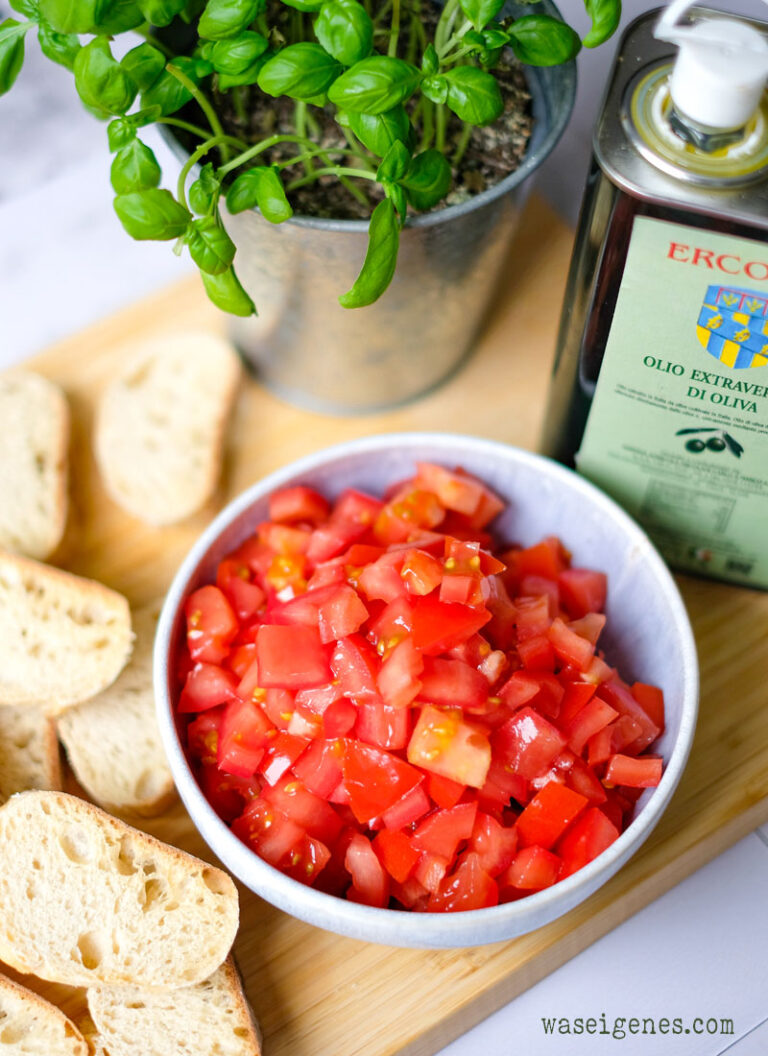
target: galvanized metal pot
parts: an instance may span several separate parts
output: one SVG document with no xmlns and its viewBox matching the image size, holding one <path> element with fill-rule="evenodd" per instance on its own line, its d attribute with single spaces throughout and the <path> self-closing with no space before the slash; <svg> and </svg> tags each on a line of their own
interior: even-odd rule
<svg viewBox="0 0 768 1056">
<path fill-rule="evenodd" d="M 331 413 L 363 413 L 390 407 L 422 395 L 450 375 L 470 351 L 496 285 L 501 264 L 530 187 L 530 177 L 555 146 L 570 116 L 577 86 L 574 62 L 559 67 L 525 69 L 533 102 L 534 128 L 526 157 L 520 167 L 501 182 L 467 202 L 410 219 L 401 234 L 398 266 L 390 287 L 376 304 L 362 309 L 344 310 L 336 298 L 351 286 L 365 257 L 368 222 L 295 217 L 279 226 L 268 223 L 256 210 L 231 216 L 223 207 L 223 221 L 237 248 L 236 265 L 238 276 L 258 307 L 259 317 L 232 320 L 231 333 L 243 356 L 266 386 L 293 403 Z M 543 0 L 541 8 L 558 13 L 551 0 Z"/>
</svg>

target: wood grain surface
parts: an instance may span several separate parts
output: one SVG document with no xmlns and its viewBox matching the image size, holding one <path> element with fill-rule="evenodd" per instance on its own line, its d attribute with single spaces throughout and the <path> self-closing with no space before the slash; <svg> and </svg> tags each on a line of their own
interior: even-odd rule
<svg viewBox="0 0 768 1056">
<path fill-rule="evenodd" d="M 264 1031 L 266 1056 L 428 1056 L 538 980 L 768 818 L 768 690 L 767 685 L 768 595 L 681 576 L 679 582 L 695 629 L 702 670 L 702 695 L 699 725 L 689 765 L 669 810 L 641 852 L 592 898 L 560 920 L 520 939 L 485 947 L 443 951 L 399 950 L 340 938 L 292 919 L 241 888 L 242 923 L 235 949 L 249 996 Z M 29 365 L 63 385 L 73 407 L 72 500 L 68 531 L 53 562 L 105 582 L 138 605 L 163 594 L 188 547 L 223 502 L 274 468 L 331 443 L 383 431 L 440 429 L 479 435 L 534 449 L 541 421 L 573 233 L 534 198 L 508 258 L 503 286 L 474 356 L 448 384 L 422 400 L 392 412 L 359 418 L 333 418 L 288 407 L 249 379 L 243 386 L 229 432 L 224 476 L 215 503 L 181 526 L 153 530 L 124 514 L 106 497 L 90 450 L 93 413 L 98 394 L 139 338 L 173 330 L 222 330 L 226 322 L 207 302 L 196 278 L 167 290 L 54 347 Z M 141 824 L 157 836 L 204 857 L 211 858 L 180 805 L 161 818 Z M 77 1010 L 80 995 L 54 992 L 67 1008 Z"/>
</svg>

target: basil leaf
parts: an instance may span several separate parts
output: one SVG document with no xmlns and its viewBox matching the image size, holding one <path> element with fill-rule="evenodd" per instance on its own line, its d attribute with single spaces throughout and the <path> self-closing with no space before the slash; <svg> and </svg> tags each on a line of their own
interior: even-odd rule
<svg viewBox="0 0 768 1056">
<path fill-rule="evenodd" d="M 220 91 L 225 91 L 233 87 L 256 84 L 258 80 L 258 76 L 268 57 L 265 55 L 254 62 L 243 72 L 239 74 L 226 74 L 222 73 L 218 75 L 218 87 Z"/>
<path fill-rule="evenodd" d="M 150 44 L 145 42 L 130 50 L 121 61 L 122 68 L 127 72 L 131 79 L 137 86 L 140 92 L 145 93 L 155 84 L 165 69 L 166 61 L 165 57 L 161 51 Z"/>
<path fill-rule="evenodd" d="M 565 23 L 546 15 L 528 15 L 517 19 L 507 30 L 512 48 L 519 61 L 536 66 L 548 66 L 561 64 L 575 57 L 581 48 L 580 39 L 573 29 Z"/>
<path fill-rule="evenodd" d="M 397 139 L 409 146 L 412 138 L 412 126 L 403 106 L 399 105 L 390 110 L 379 114 L 351 112 L 346 115 L 352 130 L 365 147 L 382 158 Z"/>
<path fill-rule="evenodd" d="M 588 48 L 596 47 L 612 36 L 618 27 L 622 11 L 621 0 L 584 0 L 586 10 L 592 21 L 592 27 L 583 40 L 583 45 Z"/>
<path fill-rule="evenodd" d="M 395 140 L 385 155 L 376 173 L 376 180 L 383 181 L 397 182 L 406 174 L 410 161 L 410 153 L 400 140 Z"/>
<path fill-rule="evenodd" d="M 0 96 L 8 91 L 14 83 L 23 64 L 24 56 L 24 34 L 32 28 L 33 23 L 29 22 L 21 23 L 14 19 L 9 18 L 0 24 Z"/>
<path fill-rule="evenodd" d="M 391 200 L 400 218 L 402 223 L 405 223 L 407 212 L 407 206 L 408 204 L 406 194 L 402 187 L 397 183 L 385 183 L 385 193 L 388 199 Z"/>
<path fill-rule="evenodd" d="M 184 233 L 191 217 L 189 213 L 173 196 L 168 190 L 153 188 L 117 196 L 114 200 L 114 208 L 126 232 L 136 240 L 170 240 L 178 237 Z"/>
<path fill-rule="evenodd" d="M 218 307 L 228 313 L 243 317 L 257 314 L 255 305 L 240 283 L 231 267 L 217 275 L 204 272 L 200 272 L 205 290 L 210 300 Z"/>
<path fill-rule="evenodd" d="M 193 98 L 187 88 L 165 68 L 162 73 L 149 89 L 143 92 L 141 98 L 142 107 L 158 106 L 163 116 L 172 115 Z M 200 61 L 183 55 L 175 57 L 172 61 L 172 65 L 176 67 L 197 85 L 200 79 Z"/>
<path fill-rule="evenodd" d="M 120 195 L 155 187 L 159 185 L 162 173 L 153 151 L 137 137 L 130 143 L 120 149 L 113 160 L 110 172 L 111 184 L 116 193 Z"/>
<path fill-rule="evenodd" d="M 427 46 L 422 57 L 421 69 L 424 74 L 431 76 L 437 73 L 439 69 L 439 59 L 434 45 L 430 42 Z"/>
<path fill-rule="evenodd" d="M 324 0 L 282 0 L 282 2 L 288 6 L 300 11 L 307 13 L 314 13 L 320 9 Z"/>
<path fill-rule="evenodd" d="M 205 214 L 209 212 L 220 191 L 221 181 L 216 177 L 212 163 L 206 163 L 200 171 L 200 175 L 190 186 L 188 192 L 188 200 L 194 211 L 199 214 Z"/>
<path fill-rule="evenodd" d="M 272 223 L 281 223 L 293 216 L 293 211 L 288 201 L 277 170 L 271 167 L 258 166 L 248 170 L 237 177 L 227 192 L 226 201 L 228 210 L 233 214 L 258 207 L 264 217 Z"/>
<path fill-rule="evenodd" d="M 448 83 L 447 105 L 462 120 L 474 125 L 487 125 L 498 119 L 505 107 L 497 81 L 492 75 L 474 66 L 457 66 L 442 75 Z"/>
<path fill-rule="evenodd" d="M 221 274 L 229 268 L 235 255 L 235 246 L 216 217 L 210 216 L 194 220 L 190 223 L 187 233 L 187 243 L 191 257 L 201 270 L 210 274 Z"/>
<path fill-rule="evenodd" d="M 427 210 L 437 205 L 449 191 L 452 181 L 452 173 L 450 164 L 442 153 L 435 149 L 429 149 L 413 157 L 405 177 L 400 181 L 410 204 L 418 210 Z"/>
<path fill-rule="evenodd" d="M 265 63 L 258 76 L 258 86 L 267 94 L 275 97 L 286 95 L 297 100 L 310 102 L 324 96 L 336 80 L 341 70 L 341 65 L 318 44 L 305 42 L 291 45 L 284 48 Z"/>
<path fill-rule="evenodd" d="M 268 48 L 268 40 L 259 33 L 251 31 L 244 31 L 235 37 L 215 42 L 210 51 L 209 58 L 213 67 L 218 73 L 234 76 L 244 74 L 263 54 Z"/>
<path fill-rule="evenodd" d="M 123 115 L 131 106 L 136 96 L 136 86 L 121 66 L 112 56 L 108 41 L 103 37 L 96 37 L 78 52 L 74 65 L 75 85 L 82 101 L 90 108 L 105 115 L 110 114 Z"/>
<path fill-rule="evenodd" d="M 41 21 L 38 27 L 38 38 L 42 52 L 46 57 L 72 71 L 74 67 L 74 63 L 78 53 L 81 49 L 81 45 L 77 35 L 59 33 L 52 29 L 45 21 Z"/>
<path fill-rule="evenodd" d="M 198 28 L 199 36 L 205 39 L 218 40 L 234 37 L 249 27 L 254 20 L 265 10 L 267 0 L 209 0 L 199 21 Z"/>
<path fill-rule="evenodd" d="M 377 300 L 390 284 L 395 271 L 399 246 L 399 227 L 393 202 L 388 198 L 379 203 L 374 210 L 369 226 L 368 247 L 363 266 L 352 288 L 338 299 L 341 306 L 348 309 L 366 306 Z"/>
<path fill-rule="evenodd" d="M 137 3 L 133 0 L 113 0 L 107 3 L 96 25 L 95 32 L 104 36 L 116 36 L 128 30 L 135 28 L 143 23 L 144 17 Z"/>
<path fill-rule="evenodd" d="M 377 114 L 387 111 L 411 97 L 422 79 L 420 71 L 413 65 L 397 58 L 383 55 L 375 55 L 360 61 L 340 76 L 328 90 L 328 97 L 334 104 L 347 111 Z"/>
<path fill-rule="evenodd" d="M 371 53 L 373 41 L 373 22 L 363 6 L 355 0 L 326 0 L 314 25 L 315 34 L 323 48 L 344 66 L 351 66 Z"/>
<path fill-rule="evenodd" d="M 103 12 L 107 6 L 107 0 L 39 0 L 40 11 L 45 19 L 56 32 L 64 34 L 82 34 L 94 32 Z"/>
<path fill-rule="evenodd" d="M 127 118 L 117 118 L 109 123 L 107 127 L 108 144 L 110 152 L 114 153 L 129 145 L 136 138 L 136 129 L 132 120 Z"/>
<path fill-rule="evenodd" d="M 164 27 L 170 24 L 186 7 L 187 0 L 137 0 L 140 9 L 146 21 L 155 27 Z"/>
<path fill-rule="evenodd" d="M 444 76 L 440 75 L 426 78 L 422 83 L 422 93 L 430 100 L 438 104 L 444 104 L 447 102 L 449 86 L 447 81 Z"/>
<path fill-rule="evenodd" d="M 10 5 L 12 9 L 21 14 L 31 21 L 37 22 L 40 16 L 38 0 L 10 0 Z"/>
<path fill-rule="evenodd" d="M 466 17 L 471 21 L 477 30 L 482 30 L 493 19 L 498 15 L 504 6 L 505 0 L 459 0 L 461 8 Z"/>
</svg>

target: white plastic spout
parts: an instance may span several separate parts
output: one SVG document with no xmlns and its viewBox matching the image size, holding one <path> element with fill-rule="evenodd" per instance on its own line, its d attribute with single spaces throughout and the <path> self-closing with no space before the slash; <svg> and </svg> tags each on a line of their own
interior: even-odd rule
<svg viewBox="0 0 768 1056">
<path fill-rule="evenodd" d="M 675 108 L 680 115 L 705 128 L 725 131 L 743 128 L 757 109 L 768 77 L 768 41 L 758 30 L 747 24 L 730 18 L 707 17 L 689 26 L 677 26 L 678 19 L 693 5 L 693 0 L 673 0 L 662 15 L 655 29 L 655 37 L 679 46 L 679 51 L 670 80 L 670 93 Z"/>
</svg>

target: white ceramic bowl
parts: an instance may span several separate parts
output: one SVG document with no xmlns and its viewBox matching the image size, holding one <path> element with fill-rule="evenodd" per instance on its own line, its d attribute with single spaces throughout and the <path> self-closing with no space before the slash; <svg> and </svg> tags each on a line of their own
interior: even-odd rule
<svg viewBox="0 0 768 1056">
<path fill-rule="evenodd" d="M 698 670 L 695 643 L 684 605 L 669 571 L 643 531 L 613 501 L 583 479 L 553 461 L 500 443 L 452 434 L 412 433 L 383 435 L 341 444 L 293 463 L 263 479 L 230 503 L 199 538 L 173 580 L 160 620 L 155 651 L 154 682 L 161 733 L 179 793 L 201 835 L 227 868 L 249 888 L 281 909 L 305 921 L 340 934 L 396 946 L 453 947 L 494 942 L 526 933 L 559 917 L 595 892 L 635 853 L 658 822 L 683 772 L 694 733 L 698 700 Z M 454 913 L 422 914 L 363 906 L 308 888 L 268 865 L 235 836 L 210 807 L 198 785 L 184 753 L 171 703 L 169 658 L 175 654 L 184 628 L 183 607 L 186 597 L 200 585 L 214 580 L 218 562 L 266 520 L 268 497 L 275 489 L 297 483 L 309 484 L 331 498 L 348 486 L 380 495 L 389 485 L 414 473 L 416 459 L 462 467 L 488 484 L 510 505 L 493 525 L 500 539 L 529 545 L 552 533 L 560 536 L 573 555 L 573 565 L 597 568 L 608 573 L 608 622 L 601 644 L 610 663 L 618 665 L 624 678 L 660 685 L 666 694 L 666 729 L 654 749 L 664 757 L 664 773 L 658 788 L 645 790 L 638 802 L 634 819 L 618 839 L 594 861 L 565 880 L 521 900 L 486 909 Z"/>
</svg>

